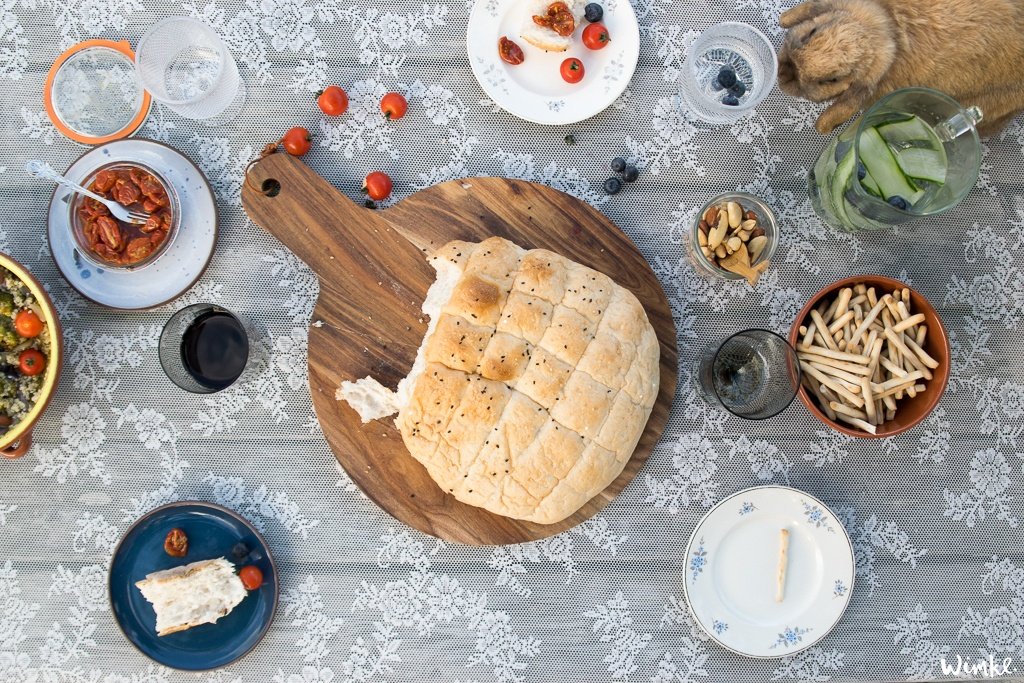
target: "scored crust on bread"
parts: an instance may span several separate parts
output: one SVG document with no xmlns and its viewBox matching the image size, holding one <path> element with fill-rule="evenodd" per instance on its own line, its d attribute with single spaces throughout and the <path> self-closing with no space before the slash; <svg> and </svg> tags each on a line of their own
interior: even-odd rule
<svg viewBox="0 0 1024 683">
<path fill-rule="evenodd" d="M 529 0 L 525 3 L 526 11 L 520 33 L 522 39 L 542 50 L 550 52 L 565 52 L 572 44 L 573 34 L 562 36 L 550 28 L 539 25 L 533 20 L 533 16 L 545 16 L 553 0 Z M 574 18 L 576 29 L 581 25 L 584 15 L 586 0 L 559 0 L 565 3 Z"/>
<path fill-rule="evenodd" d="M 246 597 L 247 593 L 232 564 L 223 558 L 200 561 L 150 574 L 135 584 L 153 607 L 156 614 L 156 629 L 159 636 L 183 631 L 202 624 L 213 623 L 230 613 Z"/>
<path fill-rule="evenodd" d="M 394 393 L 370 378 L 343 383 L 336 395 L 358 411 L 364 422 L 399 412 L 396 421 L 408 449 L 440 487 L 460 501 L 509 517 L 550 525 L 569 516 L 614 481 L 629 460 L 643 432 L 658 393 L 660 351 L 656 335 L 638 298 L 604 274 L 546 250 L 526 250 L 495 236 L 479 243 L 454 241 L 440 248 L 430 259 L 438 274 L 422 308 L 431 320 L 411 371 Z"/>
</svg>

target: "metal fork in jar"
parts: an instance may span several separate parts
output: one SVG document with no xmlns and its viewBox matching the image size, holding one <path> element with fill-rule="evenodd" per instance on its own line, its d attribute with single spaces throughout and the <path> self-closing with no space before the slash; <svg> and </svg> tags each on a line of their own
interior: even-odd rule
<svg viewBox="0 0 1024 683">
<path fill-rule="evenodd" d="M 145 224 L 150 217 L 149 213 L 130 210 L 115 201 L 95 193 L 86 188 L 71 181 L 59 174 L 47 163 L 37 160 L 31 160 L 25 163 L 25 170 L 34 177 L 47 179 L 87 196 L 101 203 L 109 209 L 112 215 L 120 221 L 135 224 Z"/>
</svg>

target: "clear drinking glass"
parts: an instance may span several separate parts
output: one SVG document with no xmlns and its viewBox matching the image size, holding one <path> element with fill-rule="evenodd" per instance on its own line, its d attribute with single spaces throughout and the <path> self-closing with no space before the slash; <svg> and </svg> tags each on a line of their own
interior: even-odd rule
<svg viewBox="0 0 1024 683">
<path fill-rule="evenodd" d="M 222 40 L 212 28 L 197 20 L 185 17 L 169 17 L 154 24 L 138 44 L 135 57 L 136 69 L 143 86 L 151 93 L 152 97 L 184 117 L 201 121 L 207 125 L 219 125 L 232 119 L 239 113 L 245 100 L 246 90 L 235 61 Z"/>
<path fill-rule="evenodd" d="M 728 123 L 740 118 L 760 103 L 775 85 L 777 76 L 777 60 L 775 50 L 768 38 L 752 26 L 737 22 L 724 22 L 708 28 L 694 42 L 681 69 L 678 83 L 681 105 L 702 120 L 717 124 Z M 715 84 L 722 66 L 731 66 L 737 78 L 745 86 L 745 92 L 737 97 L 738 104 L 731 106 L 722 102 L 728 92 Z"/>
<path fill-rule="evenodd" d="M 881 229 L 921 217 L 943 213 L 958 204 L 976 184 L 981 162 L 981 145 L 975 125 L 982 119 L 982 112 L 975 107 L 966 108 L 943 93 L 925 88 L 908 88 L 893 92 L 876 103 L 827 145 L 808 176 L 810 198 L 817 214 L 830 225 L 848 231 Z"/>
<path fill-rule="evenodd" d="M 191 393 L 206 394 L 223 390 L 253 374 L 258 363 L 259 351 L 257 342 L 260 336 L 251 325 L 227 309 L 211 303 L 198 303 L 186 307 L 175 313 L 164 326 L 158 345 L 158 353 L 161 364 L 168 377 L 180 388 Z"/>
<path fill-rule="evenodd" d="M 785 409 L 792 401 L 800 388 L 801 372 L 795 351 L 784 338 L 773 332 L 761 329 L 751 329 L 738 332 L 706 350 L 699 361 L 698 378 L 703 395 L 709 403 L 719 406 L 744 419 L 759 420 L 770 418 Z"/>
</svg>

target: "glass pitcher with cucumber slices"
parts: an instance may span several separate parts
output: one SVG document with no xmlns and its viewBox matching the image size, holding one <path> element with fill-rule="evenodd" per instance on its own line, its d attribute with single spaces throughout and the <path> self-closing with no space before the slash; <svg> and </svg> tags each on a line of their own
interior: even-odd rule
<svg viewBox="0 0 1024 683">
<path fill-rule="evenodd" d="M 821 218 L 835 227 L 849 231 L 878 229 L 947 211 L 961 201 L 976 183 L 981 161 L 981 146 L 976 127 L 983 114 L 977 107 L 965 108 L 942 92 L 924 88 L 908 88 L 893 92 L 879 101 L 831 142 L 822 153 L 809 174 L 809 192 L 814 209 Z"/>
</svg>

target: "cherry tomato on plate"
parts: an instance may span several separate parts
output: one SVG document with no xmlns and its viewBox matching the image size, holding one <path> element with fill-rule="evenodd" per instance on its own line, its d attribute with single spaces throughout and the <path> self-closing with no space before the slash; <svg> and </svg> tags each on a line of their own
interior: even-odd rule
<svg viewBox="0 0 1024 683">
<path fill-rule="evenodd" d="M 389 176 L 382 172 L 376 171 L 367 175 L 364 180 L 363 186 L 363 190 L 372 200 L 379 201 L 386 199 L 392 193 L 393 183 Z"/>
<path fill-rule="evenodd" d="M 330 116 L 339 116 L 345 113 L 349 105 L 349 99 L 345 90 L 338 86 L 332 85 L 319 92 L 317 99 L 317 104 L 323 113 Z"/>
<path fill-rule="evenodd" d="M 580 82 L 584 76 L 584 67 L 582 62 L 577 58 L 568 58 L 562 62 L 560 69 L 561 76 L 567 82 L 573 84 Z"/>
<path fill-rule="evenodd" d="M 21 310 L 16 316 L 14 322 L 16 331 L 21 337 L 28 338 L 36 338 L 42 331 L 43 327 L 43 323 L 37 314 L 33 311 L 29 309 Z"/>
<path fill-rule="evenodd" d="M 308 130 L 302 127 L 293 127 L 287 131 L 280 141 L 286 152 L 294 156 L 299 156 L 303 155 L 309 151 L 311 147 L 311 136 Z"/>
<path fill-rule="evenodd" d="M 244 588 L 249 591 L 255 590 L 261 587 L 263 583 L 263 575 L 260 569 L 253 565 L 248 565 L 241 568 L 239 572 L 239 577 L 242 582 Z"/>
<path fill-rule="evenodd" d="M 399 93 L 393 92 L 389 92 L 383 96 L 380 104 L 381 110 L 389 120 L 395 120 L 403 117 L 407 111 L 408 105 L 405 97 Z"/>
<path fill-rule="evenodd" d="M 505 62 L 511 65 L 517 65 L 522 63 L 525 58 L 523 51 L 516 43 L 503 35 L 499 40 L 498 47 L 499 56 Z"/>
<path fill-rule="evenodd" d="M 607 29 L 603 23 L 590 23 L 584 30 L 582 34 L 582 41 L 587 48 L 593 50 L 599 50 L 604 48 L 610 41 L 610 37 Z"/>
<path fill-rule="evenodd" d="M 26 349 L 19 354 L 19 367 L 22 374 L 26 376 L 35 376 L 43 372 L 46 367 L 46 357 L 39 351 L 35 349 Z"/>
</svg>

